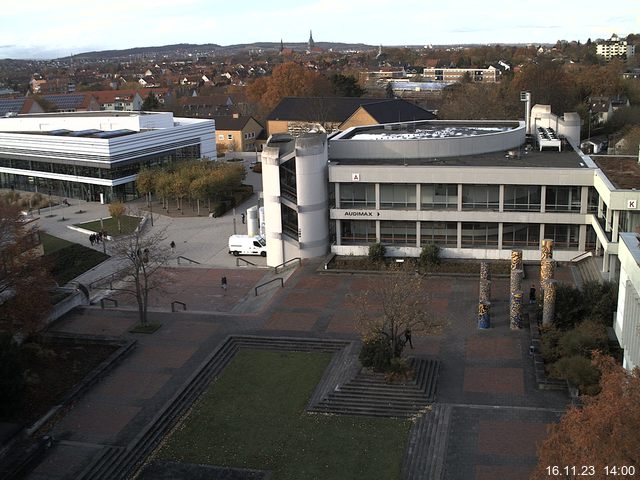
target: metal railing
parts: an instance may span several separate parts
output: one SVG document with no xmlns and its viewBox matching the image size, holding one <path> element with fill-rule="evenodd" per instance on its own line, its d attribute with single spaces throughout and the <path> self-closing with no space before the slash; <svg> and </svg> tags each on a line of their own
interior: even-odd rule
<svg viewBox="0 0 640 480">
<path fill-rule="evenodd" d="M 284 268 L 291 264 L 292 263 L 297 261 L 299 266 L 300 264 L 301 266 L 301 259 L 300 257 L 296 257 L 286 261 L 281 264 L 274 267 L 274 271 L 276 274 L 279 273 L 279 268 L 283 268 L 280 271 L 284 270 Z"/>
<path fill-rule="evenodd" d="M 101 310 L 105 308 L 105 301 L 112 302 L 113 306 L 117 308 L 118 306 L 118 301 L 115 299 L 107 297 L 100 299 Z"/>
<path fill-rule="evenodd" d="M 186 303 L 178 301 L 173 301 L 171 304 L 171 311 L 175 313 L 176 311 L 176 305 L 178 305 L 182 306 L 182 311 L 186 311 L 187 310 Z"/>
<path fill-rule="evenodd" d="M 586 258 L 593 256 L 593 252 L 591 251 L 586 251 L 570 259 L 570 262 L 575 263 Z"/>
<path fill-rule="evenodd" d="M 126 268 L 122 270 L 118 271 L 100 278 L 90 283 L 89 284 L 89 289 L 105 288 L 98 286 L 102 284 L 108 283 L 109 289 L 113 289 L 113 282 L 116 281 L 121 280 L 128 275 Z"/>
<path fill-rule="evenodd" d="M 256 264 L 249 261 L 245 259 L 240 257 L 236 257 L 236 266 L 238 267 L 240 266 L 239 262 L 243 262 L 246 264 L 253 266 L 260 266 Z"/>
<path fill-rule="evenodd" d="M 255 292 L 255 296 L 258 296 L 258 289 L 262 287 L 270 284 L 277 281 L 280 281 L 281 285 L 280 285 L 282 289 L 284 286 L 284 282 L 283 278 L 279 277 L 278 277 L 259 285 L 255 287 L 254 292 Z"/>
<path fill-rule="evenodd" d="M 177 259 L 177 264 L 180 265 L 180 259 L 185 260 L 191 263 L 192 264 L 199 264 L 201 263 L 183 256 L 178 256 Z"/>
</svg>

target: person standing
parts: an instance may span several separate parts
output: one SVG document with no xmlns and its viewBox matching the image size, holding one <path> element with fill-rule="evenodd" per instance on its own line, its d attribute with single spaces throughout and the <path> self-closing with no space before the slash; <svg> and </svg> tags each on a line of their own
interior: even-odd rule
<svg viewBox="0 0 640 480">
<path fill-rule="evenodd" d="M 221 280 L 221 286 L 225 293 L 228 287 L 227 281 L 227 277 L 225 276 L 223 276 Z"/>
<path fill-rule="evenodd" d="M 243 212 L 241 215 L 241 220 L 242 224 L 245 224 L 245 215 Z"/>
<path fill-rule="evenodd" d="M 171 241 L 170 246 L 172 255 L 173 254 L 175 253 L 175 249 L 176 245 L 174 241 Z"/>
<path fill-rule="evenodd" d="M 529 297 L 529 303 L 531 304 L 535 304 L 536 302 L 536 289 L 534 284 L 532 284 L 530 288 Z"/>
<path fill-rule="evenodd" d="M 413 349 L 414 348 L 412 344 L 412 334 L 410 329 L 408 327 L 404 332 L 405 344 L 409 344 L 411 349 Z"/>
</svg>

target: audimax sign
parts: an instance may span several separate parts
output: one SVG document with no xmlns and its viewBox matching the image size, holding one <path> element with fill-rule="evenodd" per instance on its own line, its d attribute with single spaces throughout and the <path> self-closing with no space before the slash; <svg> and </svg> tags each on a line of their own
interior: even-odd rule
<svg viewBox="0 0 640 480">
<path fill-rule="evenodd" d="M 380 213 L 371 211 L 361 210 L 363 211 L 348 211 L 344 212 L 344 216 L 349 217 L 369 217 L 380 216 Z M 376 215 L 373 214 L 375 213 Z"/>
</svg>

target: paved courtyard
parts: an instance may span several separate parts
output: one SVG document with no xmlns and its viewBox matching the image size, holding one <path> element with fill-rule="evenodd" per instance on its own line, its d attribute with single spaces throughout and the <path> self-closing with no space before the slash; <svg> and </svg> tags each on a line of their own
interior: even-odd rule
<svg viewBox="0 0 640 480">
<path fill-rule="evenodd" d="M 162 328 L 152 335 L 131 334 L 127 332 L 137 321 L 134 305 L 123 300 L 118 309 L 101 309 L 95 306 L 74 310 L 54 326 L 55 331 L 123 336 L 137 339 L 139 344 L 135 351 L 87 394 L 54 425 L 51 433 L 59 441 L 29 478 L 36 479 L 72 478 L 87 465 L 101 445 L 125 447 L 175 393 L 212 350 L 230 334 L 250 334 L 357 339 L 353 297 L 366 288 L 374 275 L 328 274 L 315 271 L 319 263 L 309 262 L 292 273 L 284 286 L 256 296 L 253 287 L 271 275 L 261 269 L 173 268 L 174 279 L 163 294 L 152 297 L 150 318 L 163 324 Z M 414 336 L 414 353 L 440 358 L 441 368 L 436 396 L 438 402 L 452 406 L 452 420 L 449 428 L 445 463 L 446 479 L 526 478 L 536 463 L 536 444 L 545 437 L 547 426 L 558 419 L 567 402 L 566 394 L 538 390 L 535 384 L 526 331 L 509 331 L 507 314 L 508 280 L 494 279 L 492 291 L 492 329 L 480 332 L 476 327 L 477 279 L 460 277 L 434 277 L 427 280 L 427 289 L 431 295 L 433 312 L 449 321 L 442 335 L 431 337 Z M 170 313 L 169 299 L 179 299 L 188 305 L 187 312 Z M 219 284 L 222 275 L 229 279 L 229 289 L 224 293 Z M 234 309 L 245 302 L 250 312 L 235 313 Z"/>
</svg>

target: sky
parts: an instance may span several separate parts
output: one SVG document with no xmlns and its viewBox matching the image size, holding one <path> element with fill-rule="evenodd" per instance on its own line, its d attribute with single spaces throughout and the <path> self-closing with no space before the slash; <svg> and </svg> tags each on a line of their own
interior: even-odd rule
<svg viewBox="0 0 640 480">
<path fill-rule="evenodd" d="M 110 0 L 98 2 L 90 0 L 31 0 L 26 4 L 5 1 L 0 9 L 0 58 L 54 58 L 91 51 L 165 45 L 179 43 L 227 45 L 258 42 L 306 42 L 312 29 L 315 41 L 358 43 L 387 46 L 492 43 L 555 43 L 558 39 L 583 41 L 640 32 L 640 0 L 617 0 L 610 9 L 605 2 L 592 0 L 458 0 L 454 2 L 437 0 L 246 0 L 239 2 L 224 0 L 154 0 L 150 2 L 131 0 Z"/>
</svg>

